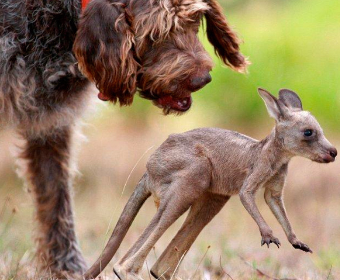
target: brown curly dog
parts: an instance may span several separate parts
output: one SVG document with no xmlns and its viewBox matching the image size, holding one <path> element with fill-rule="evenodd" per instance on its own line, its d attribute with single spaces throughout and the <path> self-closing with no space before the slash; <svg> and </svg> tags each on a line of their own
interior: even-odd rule
<svg viewBox="0 0 343 280">
<path fill-rule="evenodd" d="M 41 268 L 56 275 L 67 273 L 84 273 L 86 266 L 75 237 L 71 194 L 73 141 L 79 119 L 89 106 L 92 95 L 90 79 L 100 91 L 100 99 L 118 102 L 122 105 L 131 105 L 136 90 L 143 97 L 151 100 L 167 114 L 186 112 L 192 104 L 191 93 L 197 91 L 211 80 L 209 73 L 212 67 L 212 61 L 197 38 L 197 34 L 202 18 L 206 17 L 207 37 L 225 64 L 238 71 L 245 71 L 247 60 L 240 54 L 238 38 L 228 25 L 218 3 L 214 0 L 92 0 L 81 16 L 81 0 L 1 0 L 0 5 L 0 128 L 6 126 L 14 127 L 25 141 L 21 157 L 25 162 L 25 167 L 36 207 L 37 233 L 37 255 Z"/>
</svg>

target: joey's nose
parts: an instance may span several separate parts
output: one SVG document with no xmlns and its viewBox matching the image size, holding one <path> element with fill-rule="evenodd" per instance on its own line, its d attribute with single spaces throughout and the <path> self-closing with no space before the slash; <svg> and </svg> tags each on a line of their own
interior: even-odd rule
<svg viewBox="0 0 343 280">
<path fill-rule="evenodd" d="M 198 90 L 202 88 L 207 84 L 210 82 L 211 82 L 212 78 L 210 74 L 208 73 L 204 74 L 206 75 L 197 76 L 192 78 L 190 82 L 190 88 L 193 92 L 194 91 Z"/>
<path fill-rule="evenodd" d="M 331 148 L 329 151 L 330 156 L 334 158 L 337 156 L 337 152 L 336 148 Z"/>
</svg>

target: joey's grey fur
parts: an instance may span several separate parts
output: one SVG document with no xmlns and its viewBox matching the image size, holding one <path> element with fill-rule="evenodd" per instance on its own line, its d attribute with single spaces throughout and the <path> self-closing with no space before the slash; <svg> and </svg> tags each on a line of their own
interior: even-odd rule
<svg viewBox="0 0 343 280">
<path fill-rule="evenodd" d="M 279 247 L 280 243 L 261 215 L 255 203 L 255 193 L 261 186 L 265 188 L 265 200 L 281 225 L 294 248 L 309 252 L 313 252 L 307 245 L 298 240 L 287 217 L 282 195 L 288 164 L 292 156 L 302 156 L 321 163 L 333 162 L 337 154 L 336 150 L 325 137 L 319 124 L 309 112 L 303 111 L 301 102 L 296 93 L 286 89 L 280 90 L 278 99 L 263 89 L 258 89 L 259 93 L 266 105 L 269 114 L 276 120 L 276 124 L 270 135 L 261 141 L 256 140 L 233 131 L 215 128 L 196 129 L 185 133 L 171 135 L 156 151 L 150 158 L 147 164 L 147 170 L 127 204 L 102 255 L 87 273 L 84 278 L 95 277 L 107 264 L 114 255 L 139 209 L 146 199 L 152 194 L 158 207 L 158 211 L 144 232 L 130 250 L 114 267 L 114 271 L 120 279 L 139 279 L 139 273 L 147 255 L 156 242 L 171 224 L 190 208 L 190 212 L 182 227 L 152 268 L 150 273 L 158 279 L 170 279 L 180 261 L 179 257 L 186 253 L 200 232 L 221 209 L 231 196 L 238 194 L 244 206 L 258 225 L 262 238 L 261 245 L 274 243 Z"/>
</svg>

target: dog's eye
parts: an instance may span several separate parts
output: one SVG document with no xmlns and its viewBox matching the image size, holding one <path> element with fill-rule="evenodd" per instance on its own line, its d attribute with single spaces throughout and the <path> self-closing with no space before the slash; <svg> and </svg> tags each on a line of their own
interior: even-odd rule
<svg viewBox="0 0 343 280">
<path fill-rule="evenodd" d="M 313 135 L 313 130 L 309 129 L 307 129 L 304 131 L 304 135 L 305 137 L 309 137 Z"/>
</svg>

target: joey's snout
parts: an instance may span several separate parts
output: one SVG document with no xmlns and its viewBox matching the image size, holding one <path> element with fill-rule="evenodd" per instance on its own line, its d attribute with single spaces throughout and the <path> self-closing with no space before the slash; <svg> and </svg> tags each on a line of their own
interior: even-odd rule
<svg viewBox="0 0 343 280">
<path fill-rule="evenodd" d="M 322 158 L 324 163 L 327 163 L 334 162 L 337 155 L 337 150 L 336 148 L 332 146 L 332 147 L 326 149 L 325 154 Z"/>
<path fill-rule="evenodd" d="M 321 145 L 320 151 L 321 149 L 320 158 L 320 162 L 325 163 L 327 163 L 334 162 L 337 155 L 337 150 L 324 136 L 324 140 L 322 137 L 323 140 L 319 141 L 320 147 Z"/>
<path fill-rule="evenodd" d="M 337 149 L 333 147 L 329 152 L 332 157 L 335 158 L 337 155 Z"/>
</svg>

